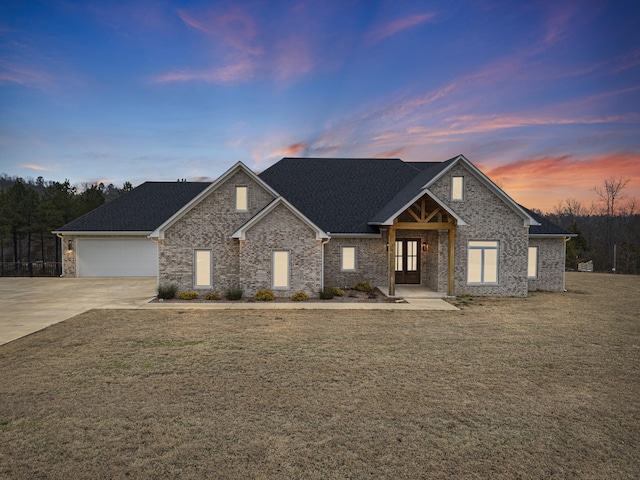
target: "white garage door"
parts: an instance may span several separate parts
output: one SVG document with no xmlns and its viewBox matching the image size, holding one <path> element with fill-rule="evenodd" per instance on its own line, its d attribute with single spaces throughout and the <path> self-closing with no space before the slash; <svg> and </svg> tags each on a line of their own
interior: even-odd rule
<svg viewBox="0 0 640 480">
<path fill-rule="evenodd" d="M 77 276 L 82 277 L 155 277 L 158 273 L 158 266 L 157 245 L 149 239 L 78 239 L 76 259 L 78 269 Z"/>
</svg>

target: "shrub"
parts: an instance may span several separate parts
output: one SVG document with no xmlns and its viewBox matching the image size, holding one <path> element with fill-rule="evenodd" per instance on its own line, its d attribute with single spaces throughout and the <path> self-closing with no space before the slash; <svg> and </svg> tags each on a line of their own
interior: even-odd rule
<svg viewBox="0 0 640 480">
<path fill-rule="evenodd" d="M 180 292 L 177 297 L 183 300 L 192 300 L 197 298 L 198 297 L 198 293 L 194 291 L 183 291 L 185 292 Z"/>
<path fill-rule="evenodd" d="M 369 292 L 373 291 L 373 288 L 368 281 L 362 281 L 364 282 L 360 282 L 353 288 L 358 291 L 365 292 Z"/>
<path fill-rule="evenodd" d="M 339 296 L 340 297 L 344 296 L 345 292 L 345 291 L 339 288 L 335 287 L 331 287 L 331 290 L 335 296 Z"/>
<path fill-rule="evenodd" d="M 221 300 L 221 294 L 218 292 L 214 292 L 216 293 L 210 293 L 205 295 L 206 300 Z"/>
<path fill-rule="evenodd" d="M 271 301 L 275 298 L 274 294 L 271 290 L 267 289 L 262 289 L 264 290 L 258 290 L 254 296 L 255 300 L 260 301 Z"/>
<path fill-rule="evenodd" d="M 309 298 L 307 294 L 305 292 L 301 291 L 296 293 L 291 297 L 292 302 L 293 301 L 307 301 Z"/>
<path fill-rule="evenodd" d="M 243 291 L 239 288 L 233 288 L 228 290 L 227 290 L 225 294 L 225 298 L 228 300 L 240 300 L 242 297 Z"/>
<path fill-rule="evenodd" d="M 177 285 L 172 284 L 158 285 L 157 296 L 160 299 L 172 299 L 176 296 L 178 289 Z"/>
<path fill-rule="evenodd" d="M 335 295 L 332 289 L 329 289 L 325 290 L 321 290 L 319 293 L 319 295 L 320 299 L 324 300 L 328 300 L 333 299 Z"/>
</svg>

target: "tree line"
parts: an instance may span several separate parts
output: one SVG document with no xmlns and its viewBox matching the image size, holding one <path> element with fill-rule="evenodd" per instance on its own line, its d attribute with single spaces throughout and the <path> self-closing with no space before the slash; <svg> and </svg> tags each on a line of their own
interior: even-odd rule
<svg viewBox="0 0 640 480">
<path fill-rule="evenodd" d="M 619 176 L 604 179 L 602 185 L 593 187 L 594 199 L 589 206 L 571 198 L 560 202 L 551 213 L 544 214 L 554 223 L 576 234 L 567 244 L 566 267 L 576 270 L 578 263 L 593 261 L 594 271 L 611 272 L 631 274 L 640 274 L 640 217 L 637 200 L 628 196 L 625 190 L 629 182 L 628 178 Z"/>
<path fill-rule="evenodd" d="M 132 189 L 131 183 L 125 182 L 121 188 L 111 184 L 83 184 L 79 186 L 73 185 L 67 179 L 63 182 L 47 181 L 41 176 L 34 180 L 0 174 L 0 275 L 23 274 L 33 274 L 34 265 L 41 267 L 48 263 L 59 263 L 61 259 L 60 240 L 50 232 L 55 230 L 109 201 Z M 23 263 L 29 271 L 24 273 Z"/>
</svg>

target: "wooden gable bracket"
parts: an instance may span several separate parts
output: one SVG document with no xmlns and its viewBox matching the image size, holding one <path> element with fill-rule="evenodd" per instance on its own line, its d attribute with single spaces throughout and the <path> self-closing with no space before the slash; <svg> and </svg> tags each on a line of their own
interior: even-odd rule
<svg viewBox="0 0 640 480">
<path fill-rule="evenodd" d="M 430 222 L 438 213 L 442 212 L 444 213 L 443 209 L 439 206 L 427 215 L 425 198 L 421 199 L 421 206 L 415 203 L 411 206 L 407 208 L 406 212 L 410 214 L 415 220 L 417 222 L 422 224 Z M 419 211 L 420 215 L 411 208 L 414 207 Z"/>
</svg>

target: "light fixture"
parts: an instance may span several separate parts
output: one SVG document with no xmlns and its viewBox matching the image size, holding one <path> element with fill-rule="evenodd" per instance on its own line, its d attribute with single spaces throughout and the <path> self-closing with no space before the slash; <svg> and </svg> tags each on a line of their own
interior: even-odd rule
<svg viewBox="0 0 640 480">
<path fill-rule="evenodd" d="M 386 251 L 389 251 L 389 243 L 386 243 Z"/>
<path fill-rule="evenodd" d="M 426 252 L 428 248 L 428 246 L 424 241 L 422 244 L 422 251 L 425 251 Z"/>
<path fill-rule="evenodd" d="M 71 240 L 68 241 L 68 246 L 67 253 L 72 253 L 73 251 L 73 241 Z"/>
</svg>

